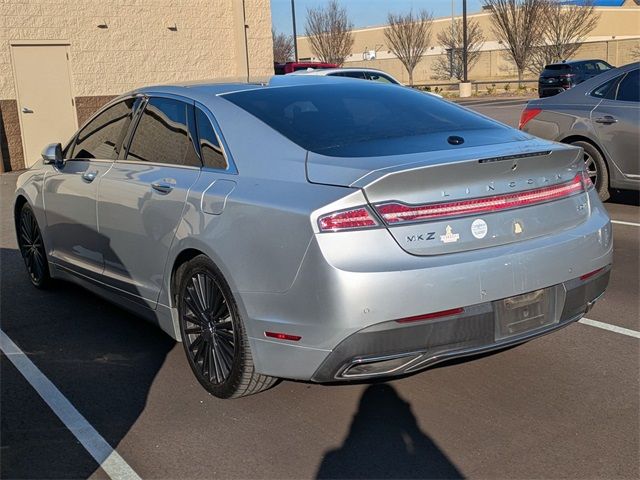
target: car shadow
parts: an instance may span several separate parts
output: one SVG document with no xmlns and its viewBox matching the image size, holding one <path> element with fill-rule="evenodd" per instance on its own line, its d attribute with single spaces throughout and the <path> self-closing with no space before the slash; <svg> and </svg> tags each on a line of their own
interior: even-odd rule
<svg viewBox="0 0 640 480">
<path fill-rule="evenodd" d="M 175 342 L 155 326 L 72 283 L 57 280 L 48 290 L 38 290 L 31 285 L 19 250 L 15 248 L 0 248 L 0 327 L 103 437 L 115 449 L 144 410 L 153 381 L 164 362 L 168 352 L 176 346 Z M 0 478 L 87 478 L 96 472 L 97 464 L 3 355 L 2 366 L 0 432 L 2 438 L 0 453 Z"/>
<path fill-rule="evenodd" d="M 622 190 L 612 189 L 610 192 L 610 198 L 606 203 L 613 203 L 634 206 L 640 206 L 640 191 L 632 190 Z"/>
<path fill-rule="evenodd" d="M 353 418 L 348 435 L 341 447 L 326 453 L 316 475 L 317 479 L 345 479 L 424 478 L 455 479 L 464 478 L 462 474 L 438 447 L 420 428 L 409 404 L 399 396 L 395 389 L 389 384 L 373 384 L 366 388 L 361 398 L 358 410 Z"/>
</svg>

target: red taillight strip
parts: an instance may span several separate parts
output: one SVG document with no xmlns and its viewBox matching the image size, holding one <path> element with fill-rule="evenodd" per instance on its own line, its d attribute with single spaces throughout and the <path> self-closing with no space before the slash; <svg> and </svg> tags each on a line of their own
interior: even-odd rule
<svg viewBox="0 0 640 480">
<path fill-rule="evenodd" d="M 394 320 L 398 323 L 407 323 L 438 318 L 456 315 L 464 312 L 464 308 L 460 307 L 447 310 L 410 317 Z"/>
<path fill-rule="evenodd" d="M 388 203 L 376 205 L 376 210 L 388 224 L 393 224 L 410 221 L 415 221 L 493 212 L 503 210 L 524 207 L 546 202 L 571 195 L 585 190 L 582 174 L 577 174 L 571 181 L 556 185 L 510 194 L 505 194 L 488 197 L 444 203 L 425 205 L 412 206 L 399 203 Z"/>
<path fill-rule="evenodd" d="M 594 276 L 603 271 L 606 267 L 602 267 L 598 269 L 583 275 L 579 277 L 581 281 L 582 280 L 586 280 Z"/>
<path fill-rule="evenodd" d="M 297 335 L 293 335 L 279 332 L 275 332 L 265 331 L 265 336 L 271 338 L 282 340 L 299 341 L 302 337 Z"/>
<path fill-rule="evenodd" d="M 378 226 L 378 223 L 366 207 L 357 207 L 352 209 L 335 212 L 323 216 L 318 219 L 319 230 L 323 232 L 331 232 L 354 229 L 369 228 Z"/>
</svg>

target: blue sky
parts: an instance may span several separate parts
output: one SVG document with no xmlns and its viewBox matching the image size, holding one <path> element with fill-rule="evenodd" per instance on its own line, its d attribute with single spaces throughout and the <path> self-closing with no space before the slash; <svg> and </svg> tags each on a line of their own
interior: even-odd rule
<svg viewBox="0 0 640 480">
<path fill-rule="evenodd" d="M 340 4 L 346 7 L 351 20 L 356 28 L 361 27 L 386 24 L 386 17 L 389 10 L 397 13 L 409 11 L 412 7 L 415 10 L 425 9 L 432 12 L 436 17 L 451 16 L 452 0 L 338 0 Z M 271 0 L 272 21 L 274 28 L 278 31 L 290 34 L 292 30 L 291 11 L 291 0 Z M 307 8 L 325 4 L 327 0 L 295 0 L 298 35 L 303 35 Z M 481 8 L 482 0 L 468 0 L 468 12 L 478 12 Z M 453 0 L 457 15 L 461 13 L 462 5 L 462 0 Z"/>
</svg>

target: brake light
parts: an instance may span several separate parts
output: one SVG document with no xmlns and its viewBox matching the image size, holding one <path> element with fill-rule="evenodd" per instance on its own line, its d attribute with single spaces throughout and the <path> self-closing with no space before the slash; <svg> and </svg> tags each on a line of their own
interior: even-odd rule
<svg viewBox="0 0 640 480">
<path fill-rule="evenodd" d="M 420 205 L 409 205 L 393 202 L 376 205 L 376 209 L 387 224 L 395 224 L 418 221 L 431 220 L 480 214 L 530 206 L 566 197 L 586 190 L 583 172 L 576 175 L 571 181 L 547 187 L 540 188 L 509 194 L 504 194 L 487 197 L 443 203 Z"/>
<path fill-rule="evenodd" d="M 525 108 L 521 114 L 521 118 L 520 119 L 518 129 L 522 130 L 528 122 L 537 116 L 542 110 L 539 108 Z"/>
<path fill-rule="evenodd" d="M 357 208 L 335 212 L 322 216 L 318 220 L 319 228 L 321 232 L 333 232 L 347 230 L 369 228 L 378 226 L 378 222 L 366 207 L 357 207 Z"/>
<path fill-rule="evenodd" d="M 456 315 L 460 314 L 464 312 L 464 308 L 459 307 L 447 310 L 410 317 L 394 320 L 398 323 L 408 323 L 425 320 L 429 320 L 439 318 Z"/>
</svg>

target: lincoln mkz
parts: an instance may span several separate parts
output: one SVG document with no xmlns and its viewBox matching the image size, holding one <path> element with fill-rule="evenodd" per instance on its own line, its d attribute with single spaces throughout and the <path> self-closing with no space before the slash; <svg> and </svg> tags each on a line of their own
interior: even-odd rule
<svg viewBox="0 0 640 480">
<path fill-rule="evenodd" d="M 19 177 L 15 200 L 15 222 L 19 246 L 33 285 L 43 288 L 56 278 L 75 282 L 155 323 L 183 345 L 189 363 L 198 381 L 215 396 L 226 398 L 252 394 L 271 387 L 278 378 L 333 382 L 406 375 L 447 359 L 505 348 L 549 333 L 580 319 L 607 288 L 612 258 L 611 222 L 584 168 L 582 149 L 539 139 L 448 102 L 410 89 L 348 79 L 299 76 L 274 78 L 269 84 L 226 84 L 200 83 L 142 88 L 113 100 L 96 114 L 66 143 L 46 146 L 40 162 Z"/>
</svg>

